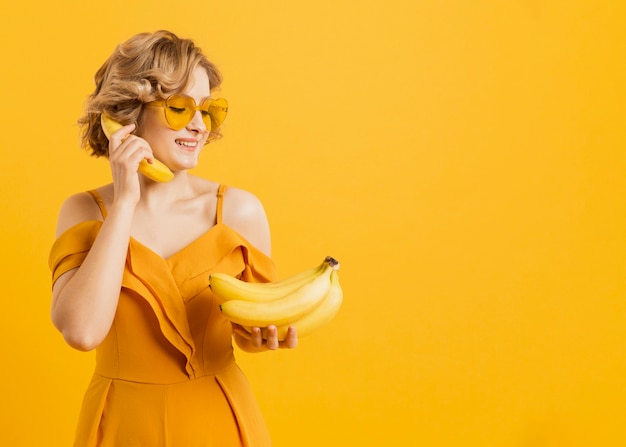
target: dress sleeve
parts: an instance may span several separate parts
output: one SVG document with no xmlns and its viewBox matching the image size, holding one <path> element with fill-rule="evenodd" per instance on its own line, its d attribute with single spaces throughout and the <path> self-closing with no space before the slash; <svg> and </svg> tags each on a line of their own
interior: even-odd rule
<svg viewBox="0 0 626 447">
<path fill-rule="evenodd" d="M 244 260 L 245 267 L 241 275 L 241 279 L 247 282 L 269 282 L 277 280 L 277 269 L 274 261 L 265 254 L 251 245 L 243 245 L 241 248 Z"/>
<path fill-rule="evenodd" d="M 80 266 L 84 260 L 93 244 L 102 224 L 100 221 L 85 221 L 70 228 L 61 235 L 54 243 L 51 249 L 48 260 L 48 264 L 52 274 L 52 284 L 64 273 Z"/>
</svg>

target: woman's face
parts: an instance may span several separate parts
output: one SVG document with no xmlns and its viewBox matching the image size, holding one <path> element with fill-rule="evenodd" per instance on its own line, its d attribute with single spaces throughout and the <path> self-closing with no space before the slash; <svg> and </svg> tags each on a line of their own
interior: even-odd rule
<svg viewBox="0 0 626 447">
<path fill-rule="evenodd" d="M 197 165 L 199 155 L 209 135 L 209 130 L 203 122 L 200 111 L 196 111 L 192 119 L 183 129 L 174 130 L 167 124 L 163 107 L 144 107 L 141 124 L 138 134 L 150 144 L 155 158 L 165 163 L 173 172 L 192 168 Z M 180 93 L 189 96 L 195 100 L 196 104 L 200 104 L 205 99 L 210 97 L 210 87 L 208 75 L 205 69 L 198 67 L 193 73 L 188 87 Z"/>
</svg>

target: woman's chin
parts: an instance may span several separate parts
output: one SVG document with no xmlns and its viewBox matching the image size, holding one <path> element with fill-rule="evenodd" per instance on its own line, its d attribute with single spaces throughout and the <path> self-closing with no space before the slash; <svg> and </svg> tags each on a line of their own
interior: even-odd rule
<svg viewBox="0 0 626 447">
<path fill-rule="evenodd" d="M 184 171 L 198 167 L 198 157 L 194 155 L 193 157 L 181 157 L 175 160 L 172 160 L 171 163 L 167 163 L 170 168 L 173 172 L 180 171 Z"/>
</svg>

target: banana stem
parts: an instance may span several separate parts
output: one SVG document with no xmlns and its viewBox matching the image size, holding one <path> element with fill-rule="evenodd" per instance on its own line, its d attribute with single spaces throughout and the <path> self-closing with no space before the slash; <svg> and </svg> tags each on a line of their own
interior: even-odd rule
<svg viewBox="0 0 626 447">
<path fill-rule="evenodd" d="M 325 261 L 329 263 L 329 264 L 334 270 L 338 270 L 340 266 L 340 264 L 337 260 L 330 256 L 326 256 Z"/>
</svg>

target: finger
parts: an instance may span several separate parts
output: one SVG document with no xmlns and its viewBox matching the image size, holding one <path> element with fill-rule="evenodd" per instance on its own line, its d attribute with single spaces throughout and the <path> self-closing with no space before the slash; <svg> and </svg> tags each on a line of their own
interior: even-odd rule
<svg viewBox="0 0 626 447">
<path fill-rule="evenodd" d="M 262 330 L 258 327 L 253 327 L 251 330 L 250 336 L 250 340 L 253 346 L 257 347 L 257 348 L 262 346 L 263 344 Z"/>
<path fill-rule="evenodd" d="M 124 163 L 128 162 L 128 163 L 138 166 L 141 161 L 145 159 L 151 162 L 154 158 L 152 150 L 146 141 L 141 138 L 129 134 L 126 142 L 120 144 L 110 157 L 113 159 L 117 159 Z"/>
<path fill-rule="evenodd" d="M 290 326 L 288 329 L 287 334 L 284 341 L 280 343 L 280 347 L 283 348 L 293 349 L 293 348 L 297 347 L 298 343 L 298 339 L 296 327 Z"/>
<path fill-rule="evenodd" d="M 250 340 L 251 338 L 251 334 L 244 328 L 240 325 L 236 324 L 233 323 L 233 333 L 238 335 L 245 339 Z"/>
<path fill-rule="evenodd" d="M 131 134 L 135 129 L 135 124 L 131 122 L 131 124 L 124 126 L 115 132 L 111 136 L 110 143 L 114 143 L 113 144 L 115 148 L 119 147 L 122 143 L 126 141 Z"/>
<path fill-rule="evenodd" d="M 131 134 L 124 135 L 123 142 L 122 140 L 112 136 L 110 141 L 109 148 L 109 159 L 113 161 L 114 160 L 120 160 L 122 161 L 131 157 L 133 152 L 137 150 L 137 144 L 133 144 L 134 140 L 138 138 Z"/>
<path fill-rule="evenodd" d="M 278 349 L 280 345 L 278 339 L 278 332 L 276 326 L 270 324 L 267 328 L 267 339 L 266 343 L 268 349 L 273 350 Z"/>
</svg>

